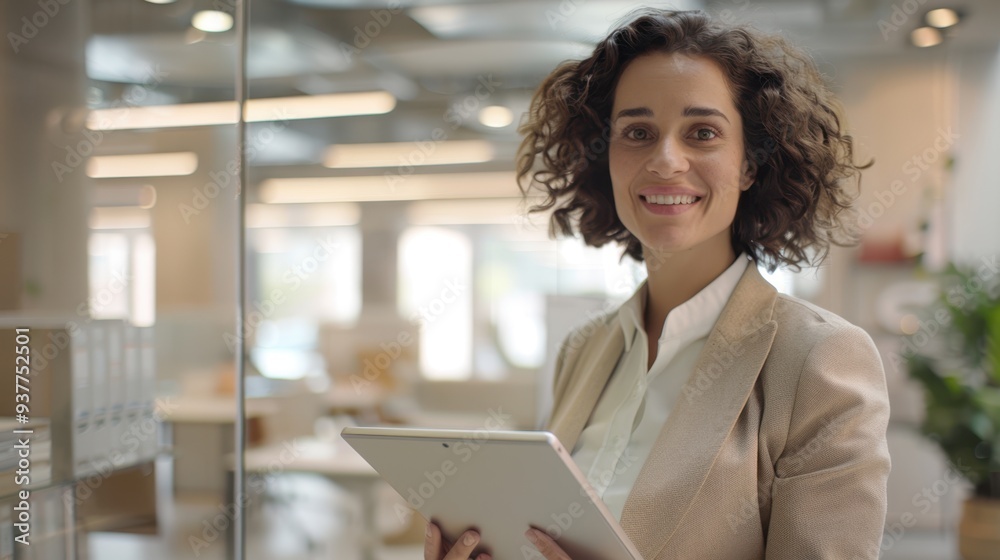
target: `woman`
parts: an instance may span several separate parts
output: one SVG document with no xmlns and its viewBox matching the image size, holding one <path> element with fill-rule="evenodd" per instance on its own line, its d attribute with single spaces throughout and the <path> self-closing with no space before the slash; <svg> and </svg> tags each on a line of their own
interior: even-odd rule
<svg viewBox="0 0 1000 560">
<path fill-rule="evenodd" d="M 536 209 L 554 208 L 551 229 L 581 236 L 592 247 L 618 241 L 630 256 L 645 263 L 649 277 L 623 306 L 574 330 L 563 343 L 557 359 L 553 406 L 547 427 L 557 435 L 645 559 L 877 559 L 886 509 L 886 481 L 890 466 L 885 436 L 889 412 L 882 362 L 868 334 L 833 313 L 775 291 L 758 273 L 757 262 L 769 268 L 821 263 L 831 245 L 853 242 L 849 211 L 853 199 L 842 183 L 867 167 L 853 163 L 852 139 L 841 130 L 837 104 L 811 61 L 779 38 L 716 22 L 700 12 L 642 11 L 603 40 L 587 60 L 563 63 L 545 80 L 533 101 L 519 158 L 519 176 L 542 188 L 548 199 Z M 466 560 L 480 538 L 471 529 L 449 547 L 434 524 L 429 524 L 424 557 Z M 525 534 L 548 560 L 569 558 L 552 538 L 535 528 Z"/>
</svg>

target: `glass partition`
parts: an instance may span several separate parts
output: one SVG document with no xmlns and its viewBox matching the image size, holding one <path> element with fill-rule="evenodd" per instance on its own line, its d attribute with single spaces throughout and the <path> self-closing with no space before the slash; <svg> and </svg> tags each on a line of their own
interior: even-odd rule
<svg viewBox="0 0 1000 560">
<path fill-rule="evenodd" d="M 0 328 L 4 371 L 25 357 L 25 377 L 5 376 L 2 390 L 3 442 L 0 484 L 0 558 L 33 559 L 94 558 L 224 558 L 228 550 L 227 536 L 218 517 L 229 487 L 236 414 L 234 353 L 225 338 L 234 331 L 237 233 L 234 166 L 238 161 L 234 91 L 237 51 L 232 7 L 185 1 L 55 0 L 48 2 L 6 1 L 0 9 L 0 25 L 7 40 L 0 52 L 0 118 L 4 159 L 0 169 Z M 12 436 L 31 450 L 21 478 L 8 472 L 12 426 L 32 431 Z"/>
</svg>

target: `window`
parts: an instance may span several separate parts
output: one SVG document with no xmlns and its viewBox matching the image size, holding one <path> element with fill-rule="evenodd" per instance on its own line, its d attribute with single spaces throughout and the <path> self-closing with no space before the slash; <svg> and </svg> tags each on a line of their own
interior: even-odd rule
<svg viewBox="0 0 1000 560">
<path fill-rule="evenodd" d="M 256 271 L 251 280 L 251 306 L 257 308 L 268 319 L 291 317 L 308 317 L 319 320 L 351 325 L 356 321 L 360 312 L 361 296 L 361 237 L 357 228 L 352 226 L 335 227 L 261 228 L 249 230 L 252 266 Z"/>
<path fill-rule="evenodd" d="M 543 228 L 522 225 L 515 220 L 499 221 L 493 220 L 488 223 L 455 223 L 412 226 L 404 232 L 399 241 L 398 296 L 400 314 L 421 325 L 419 351 L 421 372 L 427 379 L 504 378 L 513 370 L 541 368 L 548 357 L 547 330 L 547 295 L 585 295 L 623 300 L 631 294 L 643 277 L 643 268 L 629 259 L 619 263 L 620 249 L 611 245 L 600 249 L 587 247 L 578 239 L 551 240 Z"/>
<path fill-rule="evenodd" d="M 470 377 L 472 373 L 473 330 L 472 301 L 472 243 L 467 235 L 454 229 L 421 226 L 408 228 L 399 240 L 398 292 L 399 312 L 419 327 L 419 362 L 422 373 L 429 379 L 461 379 Z"/>
<path fill-rule="evenodd" d="M 103 319 L 128 319 L 137 326 L 149 326 L 155 322 L 155 245 L 151 235 L 146 229 L 124 230 L 103 230 L 91 233 L 88 242 L 89 308 L 91 317 Z"/>
</svg>

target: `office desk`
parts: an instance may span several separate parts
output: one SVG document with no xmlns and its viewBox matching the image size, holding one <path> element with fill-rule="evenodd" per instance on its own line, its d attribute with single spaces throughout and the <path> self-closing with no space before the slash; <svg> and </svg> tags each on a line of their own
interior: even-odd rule
<svg viewBox="0 0 1000 560">
<path fill-rule="evenodd" d="M 379 540 L 377 529 L 376 490 L 381 479 L 375 470 L 342 439 L 330 442 L 308 437 L 248 450 L 244 459 L 247 476 L 254 474 L 276 474 L 287 472 L 317 474 L 348 490 L 360 499 L 364 529 L 360 540 L 364 560 L 375 560 L 375 547 Z M 246 492 L 250 498 L 255 490 L 248 485 Z M 234 502 L 231 490 L 226 503 Z M 234 457 L 230 455 L 230 466 L 234 469 Z"/>
<path fill-rule="evenodd" d="M 173 453 L 173 486 L 175 494 L 209 494 L 221 497 L 225 494 L 227 465 L 226 456 L 234 451 L 236 412 L 235 397 L 200 397 L 179 396 L 168 398 L 157 404 L 166 412 L 163 421 Z M 264 418 L 275 413 L 276 409 L 273 403 L 248 399 L 245 404 L 247 441 L 249 446 L 262 438 Z"/>
</svg>

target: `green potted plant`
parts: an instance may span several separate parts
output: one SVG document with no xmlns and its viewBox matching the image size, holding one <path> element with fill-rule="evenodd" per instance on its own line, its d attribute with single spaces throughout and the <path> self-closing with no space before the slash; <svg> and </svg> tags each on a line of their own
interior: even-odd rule
<svg viewBox="0 0 1000 560">
<path fill-rule="evenodd" d="M 941 289 L 937 300 L 920 323 L 920 329 L 906 340 L 906 359 L 909 376 L 920 383 L 925 390 L 926 414 L 920 430 L 940 446 L 952 467 L 972 485 L 973 490 L 964 504 L 958 534 L 960 552 L 965 560 L 995 559 L 1000 548 L 1000 272 L 993 261 L 985 261 L 971 268 L 949 265 L 941 276 Z"/>
</svg>

